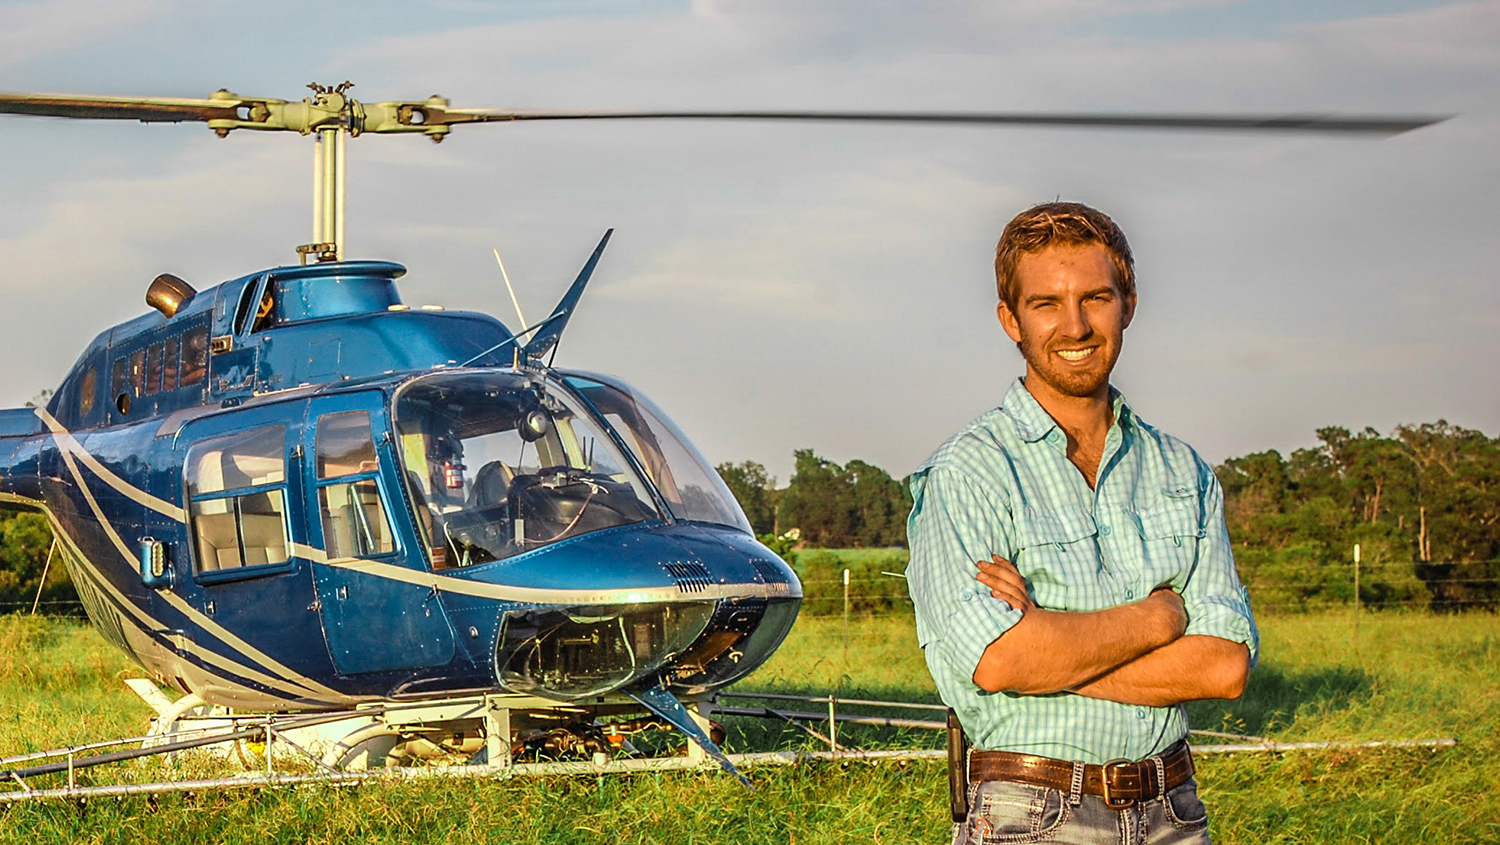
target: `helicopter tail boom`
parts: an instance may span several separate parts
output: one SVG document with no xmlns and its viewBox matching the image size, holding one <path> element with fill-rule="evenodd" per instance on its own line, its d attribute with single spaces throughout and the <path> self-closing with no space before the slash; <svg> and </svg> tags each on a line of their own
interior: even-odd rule
<svg viewBox="0 0 1500 845">
<path fill-rule="evenodd" d="M 0 502 L 16 505 L 41 507 L 42 499 L 37 462 L 40 439 L 44 432 L 43 425 L 34 407 L 0 409 Z"/>
<path fill-rule="evenodd" d="M 35 409 L 30 407 L 10 409 L 0 409 L 0 438 L 29 437 L 44 433 L 42 422 L 38 416 Z"/>
</svg>

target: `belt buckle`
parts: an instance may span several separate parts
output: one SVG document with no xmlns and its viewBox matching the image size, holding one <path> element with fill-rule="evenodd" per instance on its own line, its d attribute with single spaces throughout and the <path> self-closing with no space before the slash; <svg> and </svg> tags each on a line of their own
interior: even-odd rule
<svg viewBox="0 0 1500 845">
<path fill-rule="evenodd" d="M 1134 764 L 1131 760 L 1124 758 L 1117 758 L 1108 761 L 1101 766 L 1101 787 L 1102 797 L 1106 806 L 1111 809 L 1119 811 L 1132 807 L 1138 800 L 1134 798 L 1127 799 L 1118 804 L 1110 792 L 1110 780 L 1109 773 L 1111 768 L 1121 766 Z"/>
</svg>

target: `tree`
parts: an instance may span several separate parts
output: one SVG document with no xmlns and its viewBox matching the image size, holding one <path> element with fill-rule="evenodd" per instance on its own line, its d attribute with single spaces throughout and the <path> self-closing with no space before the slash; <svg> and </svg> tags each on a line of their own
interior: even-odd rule
<svg viewBox="0 0 1500 845">
<path fill-rule="evenodd" d="M 895 480 L 884 470 L 859 460 L 851 460 L 845 467 L 845 472 L 850 481 L 852 498 L 856 514 L 856 545 L 870 547 L 904 546 L 906 542 L 905 533 L 906 518 L 911 509 L 912 500 L 906 486 Z"/>
<path fill-rule="evenodd" d="M 784 528 L 798 527 L 805 544 L 829 548 L 905 546 L 905 523 L 912 501 L 905 485 L 895 480 L 884 470 L 859 460 L 852 460 L 844 467 L 818 456 L 810 448 L 794 452 L 795 470 L 787 488 L 780 493 L 779 524 Z"/>
<path fill-rule="evenodd" d="M 1440 420 L 1436 423 L 1400 426 L 1388 437 L 1369 427 L 1355 434 L 1340 426 L 1318 429 L 1319 446 L 1295 451 L 1285 462 L 1273 451 L 1229 459 L 1216 470 L 1225 491 L 1225 514 L 1245 582 L 1261 597 L 1296 606 L 1352 600 L 1352 548 L 1357 542 L 1362 550 L 1360 601 L 1372 604 L 1409 604 L 1427 599 L 1437 610 L 1498 605 L 1500 598 L 1500 441 Z"/>
<path fill-rule="evenodd" d="M 776 479 L 769 475 L 765 467 L 755 461 L 745 461 L 739 464 L 723 463 L 716 466 L 716 470 L 735 497 L 757 535 L 772 533 L 776 530 L 776 507 L 778 492 L 775 487 Z"/>
<path fill-rule="evenodd" d="M 800 530 L 802 540 L 808 545 L 834 548 L 852 546 L 857 540 L 857 511 L 847 473 L 837 464 L 817 456 L 810 448 L 794 451 L 794 472 L 786 489 L 781 492 L 778 523 L 784 528 L 796 527 Z"/>
<path fill-rule="evenodd" d="M 41 514 L 29 512 L 0 512 L 0 612 L 29 610 L 41 587 L 41 600 L 45 602 L 77 601 L 76 595 L 61 560 L 54 558 L 49 569 L 46 564 L 53 537 L 47 521 Z M 45 568 L 46 582 L 41 585 Z"/>
</svg>

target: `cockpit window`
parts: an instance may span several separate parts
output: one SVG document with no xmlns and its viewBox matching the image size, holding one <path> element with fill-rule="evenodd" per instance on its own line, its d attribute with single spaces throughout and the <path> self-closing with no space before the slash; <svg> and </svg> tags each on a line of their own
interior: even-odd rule
<svg viewBox="0 0 1500 845">
<path fill-rule="evenodd" d="M 752 528 L 733 496 L 718 475 L 675 425 L 648 399 L 623 384 L 601 376 L 569 375 L 567 380 L 615 430 L 636 456 L 676 518 L 727 525 L 751 533 Z"/>
<path fill-rule="evenodd" d="M 520 374 L 490 371 L 436 374 L 415 379 L 397 392 L 395 419 L 406 480 L 434 569 L 468 566 L 508 557 L 574 536 L 661 517 L 649 492 L 610 436 L 574 398 Z"/>
</svg>

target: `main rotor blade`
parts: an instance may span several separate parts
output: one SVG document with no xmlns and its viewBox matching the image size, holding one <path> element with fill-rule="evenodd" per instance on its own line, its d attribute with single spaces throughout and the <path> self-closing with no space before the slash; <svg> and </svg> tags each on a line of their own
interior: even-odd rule
<svg viewBox="0 0 1500 845">
<path fill-rule="evenodd" d="M 580 112 L 542 111 L 515 111 L 449 108 L 442 111 L 447 123 L 561 120 L 624 120 L 649 119 L 874 122 L 1048 126 L 1082 128 L 1106 128 L 1354 133 L 1394 135 L 1446 120 L 1446 116 L 1239 115 L 1054 113 L 878 112 L 794 111 L 596 111 Z"/>
<path fill-rule="evenodd" d="M 132 119 L 144 122 L 180 122 L 235 118 L 240 99 L 217 100 L 207 99 L 111 97 L 80 95 L 38 94 L 0 94 L 0 113 L 87 119 Z"/>
<path fill-rule="evenodd" d="M 426 133 L 439 141 L 451 126 L 472 123 L 571 120 L 733 120 L 995 125 L 1082 128 L 1255 131 L 1395 135 L 1449 119 L 1446 115 L 1289 115 L 964 112 L 725 111 L 563 111 L 454 109 L 442 98 L 360 104 L 335 93 L 321 92 L 316 99 L 295 103 L 274 99 L 245 98 L 224 90 L 205 99 L 145 98 L 56 94 L 0 93 L 0 113 L 76 118 L 139 120 L 145 122 L 205 121 L 223 136 L 233 129 L 306 131 L 347 124 L 352 133 Z"/>
</svg>

